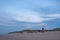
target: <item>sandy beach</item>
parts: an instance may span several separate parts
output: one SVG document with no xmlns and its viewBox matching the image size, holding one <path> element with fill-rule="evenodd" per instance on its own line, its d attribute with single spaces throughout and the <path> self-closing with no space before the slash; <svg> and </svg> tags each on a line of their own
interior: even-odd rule
<svg viewBox="0 0 60 40">
<path fill-rule="evenodd" d="M 38 33 L 16 33 L 4 35 L 0 35 L 0 40 L 60 40 L 60 31 L 53 31 L 55 32 L 50 32 Z"/>
</svg>

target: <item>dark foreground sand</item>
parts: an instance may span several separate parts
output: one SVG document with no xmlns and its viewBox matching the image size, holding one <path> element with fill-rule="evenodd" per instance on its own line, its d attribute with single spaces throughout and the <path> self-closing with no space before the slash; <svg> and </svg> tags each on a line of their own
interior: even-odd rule
<svg viewBox="0 0 60 40">
<path fill-rule="evenodd" d="M 53 31 L 55 32 L 50 32 L 38 33 L 17 33 L 4 35 L 0 35 L 0 40 L 60 40 L 60 32 L 58 31 Z"/>
</svg>

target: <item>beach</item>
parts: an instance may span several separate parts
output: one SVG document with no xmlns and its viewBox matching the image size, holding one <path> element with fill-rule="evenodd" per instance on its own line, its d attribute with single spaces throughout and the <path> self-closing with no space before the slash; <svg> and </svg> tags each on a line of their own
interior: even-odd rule
<svg viewBox="0 0 60 40">
<path fill-rule="evenodd" d="M 0 35 L 0 40 L 60 40 L 60 31 L 53 31 L 51 32 L 44 32 L 32 33 L 15 33 L 3 35 Z"/>
</svg>

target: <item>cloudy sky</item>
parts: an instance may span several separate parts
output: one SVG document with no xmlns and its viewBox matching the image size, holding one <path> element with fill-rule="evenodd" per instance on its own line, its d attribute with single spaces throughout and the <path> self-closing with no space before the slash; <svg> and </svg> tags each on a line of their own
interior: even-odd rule
<svg viewBox="0 0 60 40">
<path fill-rule="evenodd" d="M 23 30 L 28 29 L 32 29 L 36 30 L 37 29 L 41 29 L 43 26 L 46 30 L 47 29 L 60 28 L 60 0 L 0 0 L 0 33 L 1 31 L 0 35 L 2 33 L 7 33 L 12 31 Z"/>
</svg>

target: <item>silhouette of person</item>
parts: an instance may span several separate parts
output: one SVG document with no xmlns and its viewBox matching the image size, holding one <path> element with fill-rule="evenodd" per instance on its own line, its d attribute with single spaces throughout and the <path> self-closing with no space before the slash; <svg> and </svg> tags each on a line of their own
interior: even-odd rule
<svg viewBox="0 0 60 40">
<path fill-rule="evenodd" d="M 44 32 L 44 28 L 42 28 L 42 32 Z"/>
</svg>

